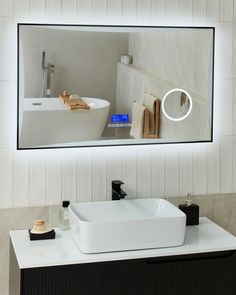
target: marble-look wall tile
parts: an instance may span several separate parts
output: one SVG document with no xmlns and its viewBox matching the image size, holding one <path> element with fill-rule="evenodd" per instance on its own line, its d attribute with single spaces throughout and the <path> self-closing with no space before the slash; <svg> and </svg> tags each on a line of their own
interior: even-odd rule
<svg viewBox="0 0 236 295">
<path fill-rule="evenodd" d="M 199 216 L 202 217 L 207 217 L 210 219 L 212 219 L 212 210 L 213 196 L 209 195 L 210 196 L 204 195 L 198 195 L 196 196 L 191 196 L 192 203 L 197 204 L 199 207 Z M 186 198 L 187 197 L 172 197 L 174 198 L 169 198 L 169 201 L 173 204 L 178 207 L 181 204 L 185 204 Z"/>
<path fill-rule="evenodd" d="M 228 195 L 223 195 L 225 196 L 220 195 L 216 196 L 213 198 L 212 209 L 212 220 L 233 234 L 236 235 L 236 221 L 235 223 L 236 217 L 236 195 L 234 194 L 230 194 Z"/>
<path fill-rule="evenodd" d="M 43 219 L 48 221 L 49 217 L 48 211 L 48 207 L 31 207 L 33 208 L 9 209 L 0 209 L 0 243 L 1 247 L 0 256 L 0 295 L 8 295 L 9 265 L 9 230 L 26 229 L 31 228 L 35 220 L 39 219 Z"/>
</svg>

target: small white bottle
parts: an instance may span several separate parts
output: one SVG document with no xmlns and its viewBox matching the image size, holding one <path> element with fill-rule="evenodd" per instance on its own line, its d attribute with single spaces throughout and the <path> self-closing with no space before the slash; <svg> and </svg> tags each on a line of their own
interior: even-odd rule
<svg viewBox="0 0 236 295">
<path fill-rule="evenodd" d="M 60 208 L 59 215 L 59 228 L 62 230 L 68 230 L 69 228 L 69 215 L 68 206 L 70 205 L 70 201 L 66 200 L 62 202 L 62 207 Z"/>
</svg>

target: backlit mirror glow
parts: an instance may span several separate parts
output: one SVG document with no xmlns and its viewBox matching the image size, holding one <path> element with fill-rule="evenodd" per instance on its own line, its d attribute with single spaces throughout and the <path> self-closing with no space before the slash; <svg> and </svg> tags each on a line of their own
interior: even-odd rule
<svg viewBox="0 0 236 295">
<path fill-rule="evenodd" d="M 69 25 L 33 24 L 18 24 L 18 116 L 17 149 L 78 147 L 95 146 L 203 142 L 212 141 L 214 60 L 214 27 L 160 27 Z"/>
</svg>

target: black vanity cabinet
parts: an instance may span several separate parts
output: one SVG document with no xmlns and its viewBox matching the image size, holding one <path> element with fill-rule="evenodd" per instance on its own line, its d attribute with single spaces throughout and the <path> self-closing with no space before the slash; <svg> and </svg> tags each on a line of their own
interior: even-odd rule
<svg viewBox="0 0 236 295">
<path fill-rule="evenodd" d="M 55 266 L 19 269 L 13 249 L 11 245 L 10 266 L 10 295 L 236 295 L 236 251 L 225 251 L 209 253 L 172 256 L 153 258 L 145 258 L 125 260 L 100 262 Z"/>
</svg>

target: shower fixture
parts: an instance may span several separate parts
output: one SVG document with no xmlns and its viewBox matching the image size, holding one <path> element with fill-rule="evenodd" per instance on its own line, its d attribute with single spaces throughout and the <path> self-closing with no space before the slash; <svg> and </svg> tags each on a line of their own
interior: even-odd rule
<svg viewBox="0 0 236 295">
<path fill-rule="evenodd" d="M 50 97 L 51 95 L 51 83 L 51 74 L 53 74 L 55 70 L 55 66 L 54 65 L 50 63 L 46 63 L 46 54 L 44 50 L 42 53 L 42 62 L 43 76 L 43 80 L 42 93 L 43 97 Z"/>
</svg>

